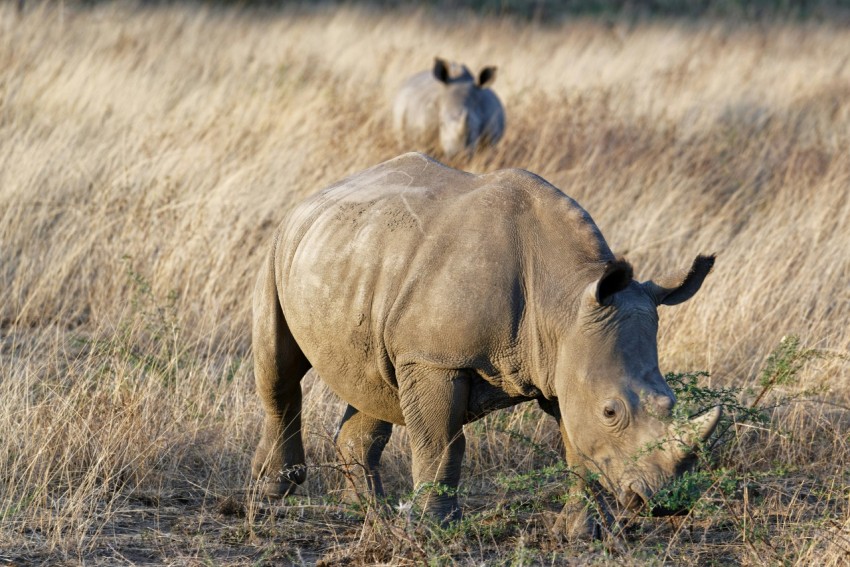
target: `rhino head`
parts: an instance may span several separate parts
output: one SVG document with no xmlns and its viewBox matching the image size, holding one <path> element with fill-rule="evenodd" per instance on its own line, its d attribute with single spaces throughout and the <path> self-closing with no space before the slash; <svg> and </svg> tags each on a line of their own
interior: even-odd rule
<svg viewBox="0 0 850 567">
<path fill-rule="evenodd" d="M 451 157 L 465 150 L 473 150 L 485 127 L 485 118 L 480 111 L 481 98 L 479 94 L 481 90 L 489 87 L 495 80 L 497 67 L 484 67 L 476 80 L 465 66 L 447 62 L 436 57 L 432 74 L 442 86 L 442 91 L 438 99 L 439 125 L 439 134 L 440 144 L 446 157 Z"/>
<path fill-rule="evenodd" d="M 578 312 L 572 335 L 560 348 L 555 386 L 569 460 L 599 474 L 599 481 L 625 506 L 633 510 L 639 508 L 666 483 L 686 469 L 692 461 L 695 447 L 710 436 L 720 417 L 719 406 L 684 422 L 671 419 L 676 398 L 659 370 L 657 348 L 658 315 L 656 306 L 680 304 L 694 295 L 713 266 L 714 256 L 698 256 L 688 274 L 660 283 L 634 281 L 630 264 L 620 260 L 610 262 L 601 278 L 585 288 L 578 303 Z"/>
</svg>

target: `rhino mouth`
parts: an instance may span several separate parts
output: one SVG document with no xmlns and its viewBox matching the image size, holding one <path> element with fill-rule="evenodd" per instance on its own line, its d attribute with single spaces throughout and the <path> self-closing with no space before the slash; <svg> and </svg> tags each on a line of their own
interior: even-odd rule
<svg viewBox="0 0 850 567">
<path fill-rule="evenodd" d="M 656 504 L 653 504 L 651 496 L 653 494 L 640 484 L 636 482 L 631 484 L 625 492 L 621 503 L 633 512 L 640 512 L 644 511 L 649 517 L 665 517 L 686 515 L 690 511 L 685 507 L 680 507 L 674 508 Z"/>
<path fill-rule="evenodd" d="M 631 512 L 639 512 L 644 509 L 644 508 L 650 500 L 649 491 L 638 482 L 634 482 L 629 485 L 627 489 L 623 490 L 619 498 L 620 503 Z"/>
<path fill-rule="evenodd" d="M 690 512 L 685 508 L 671 508 L 663 506 L 653 506 L 650 508 L 649 515 L 652 517 L 660 517 L 681 516 L 686 515 Z"/>
</svg>

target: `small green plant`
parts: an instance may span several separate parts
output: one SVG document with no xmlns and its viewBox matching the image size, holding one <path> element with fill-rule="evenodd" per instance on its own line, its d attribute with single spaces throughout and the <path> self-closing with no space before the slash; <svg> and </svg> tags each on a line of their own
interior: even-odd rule
<svg viewBox="0 0 850 567">
<path fill-rule="evenodd" d="M 699 414 L 714 406 L 722 406 L 724 414 L 721 420 L 721 426 L 724 421 L 728 422 L 734 418 L 739 422 L 757 422 L 762 423 L 768 419 L 764 412 L 741 401 L 743 389 L 738 387 L 712 387 L 700 385 L 700 380 L 711 376 L 705 371 L 680 373 L 669 373 L 664 377 L 676 396 L 677 402 L 673 409 L 672 416 L 673 420 L 685 420 L 694 415 Z"/>
<path fill-rule="evenodd" d="M 565 482 L 564 487 L 570 486 L 569 475 L 566 474 L 568 468 L 565 462 L 562 460 L 551 465 L 542 467 L 525 473 L 514 474 L 510 475 L 504 474 L 499 474 L 496 478 L 496 483 L 503 488 L 507 490 L 536 490 L 545 484 L 556 478 Z"/>
<path fill-rule="evenodd" d="M 791 335 L 782 338 L 778 347 L 772 351 L 766 360 L 765 367 L 762 371 L 759 382 L 762 389 L 750 405 L 751 408 L 757 408 L 767 393 L 776 387 L 793 384 L 797 381 L 797 376 L 807 361 L 830 356 L 824 350 L 801 347 L 799 337 Z M 811 392 L 806 391 L 797 395 L 804 395 Z"/>
<path fill-rule="evenodd" d="M 0 510 L 0 520 L 4 521 L 15 516 L 20 513 L 28 509 L 35 500 L 37 496 L 33 493 L 26 493 L 16 501 L 9 502 L 5 509 Z"/>
<path fill-rule="evenodd" d="M 460 492 L 460 487 L 452 487 L 439 482 L 427 482 L 421 484 L 414 489 L 413 499 L 417 501 L 424 501 L 431 497 L 450 497 L 457 496 Z"/>
<path fill-rule="evenodd" d="M 690 511 L 703 511 L 717 509 L 718 505 L 714 500 L 705 497 L 713 488 L 725 495 L 730 496 L 734 494 L 740 482 L 739 476 L 733 470 L 722 468 L 718 469 L 701 469 L 685 472 L 654 495 L 651 504 L 654 513 L 664 515 L 683 513 Z"/>
<path fill-rule="evenodd" d="M 673 420 L 682 420 L 718 405 L 724 409 L 721 420 L 711 438 L 694 452 L 694 469 L 684 473 L 655 495 L 650 504 L 654 509 L 674 512 L 711 507 L 703 495 L 714 490 L 729 497 L 745 480 L 745 475 L 724 467 L 711 469 L 705 465 L 727 462 L 733 450 L 747 438 L 737 431 L 744 424 L 758 424 L 762 428 L 770 422 L 772 410 L 802 396 L 812 394 L 810 389 L 780 396 L 772 405 L 764 405 L 775 387 L 795 384 L 806 361 L 827 356 L 826 352 L 816 349 L 802 348 L 798 336 L 784 337 L 767 358 L 759 377 L 760 389 L 751 402 L 747 400 L 747 391 L 737 387 L 712 387 L 700 385 L 700 380 L 709 377 L 708 372 L 670 373 L 665 378 L 679 400 L 673 410 Z"/>
</svg>

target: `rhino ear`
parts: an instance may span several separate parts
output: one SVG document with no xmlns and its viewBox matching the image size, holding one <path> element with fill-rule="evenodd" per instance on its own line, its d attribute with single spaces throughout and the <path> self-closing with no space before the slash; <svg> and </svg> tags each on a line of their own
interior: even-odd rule
<svg viewBox="0 0 850 567">
<path fill-rule="evenodd" d="M 449 83 L 449 69 L 448 65 L 446 61 L 436 56 L 434 64 L 433 71 L 434 77 L 439 81 L 445 84 Z"/>
<path fill-rule="evenodd" d="M 478 87 L 483 88 L 487 87 L 493 84 L 495 80 L 497 72 L 497 67 L 493 66 L 484 67 L 480 72 L 478 80 Z"/>
<path fill-rule="evenodd" d="M 601 305 L 609 305 L 613 295 L 626 288 L 631 281 L 633 276 L 633 270 L 631 265 L 624 259 L 618 259 L 608 262 L 605 271 L 596 284 L 595 297 L 597 302 Z"/>
<path fill-rule="evenodd" d="M 658 283 L 647 281 L 642 284 L 644 288 L 655 300 L 658 305 L 677 305 L 689 299 L 697 293 L 706 277 L 710 273 L 715 261 L 715 254 L 706 256 L 698 255 L 687 273 L 663 279 Z"/>
</svg>

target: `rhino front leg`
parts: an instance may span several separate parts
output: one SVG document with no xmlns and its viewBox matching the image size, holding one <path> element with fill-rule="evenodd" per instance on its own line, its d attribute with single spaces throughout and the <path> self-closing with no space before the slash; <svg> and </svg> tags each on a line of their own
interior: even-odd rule
<svg viewBox="0 0 850 567">
<path fill-rule="evenodd" d="M 384 493 L 379 470 L 379 464 L 382 453 L 392 433 L 392 424 L 372 417 L 348 405 L 339 427 L 335 440 L 339 452 L 347 469 L 349 477 L 354 483 L 352 490 L 356 493 L 366 491 L 380 498 Z M 350 498 L 357 495 L 349 493 Z"/>
<path fill-rule="evenodd" d="M 587 481 L 589 474 L 580 457 L 567 436 L 556 400 L 538 399 L 539 404 L 542 410 L 555 418 L 559 426 L 565 450 L 566 461 L 576 474 L 575 480 L 568 490 L 567 501 L 552 527 L 553 534 L 572 542 L 593 539 L 601 539 L 601 526 L 597 520 L 591 504 L 591 496 Z"/>
<path fill-rule="evenodd" d="M 468 379 L 461 371 L 431 368 L 420 365 L 408 365 L 399 377 L 399 391 L 401 407 L 411 444 L 413 479 L 419 502 L 429 514 L 444 523 L 460 519 L 461 515 L 456 493 L 460 478 L 462 461 L 465 449 L 463 426 L 465 420 L 470 387 Z"/>
<path fill-rule="evenodd" d="M 593 509 L 591 496 L 587 481 L 589 471 L 583 466 L 579 456 L 572 446 L 564 430 L 562 422 L 559 423 L 565 448 L 567 464 L 572 468 L 577 476 L 575 481 L 568 490 L 567 501 L 552 530 L 555 534 L 570 541 L 601 539 L 602 530 Z"/>
</svg>

